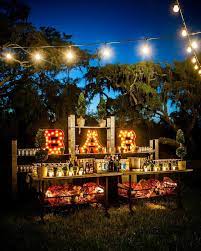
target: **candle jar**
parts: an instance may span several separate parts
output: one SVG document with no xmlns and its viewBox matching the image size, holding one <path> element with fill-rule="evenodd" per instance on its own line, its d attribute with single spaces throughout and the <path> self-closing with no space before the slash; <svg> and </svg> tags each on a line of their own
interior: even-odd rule
<svg viewBox="0 0 201 251">
<path fill-rule="evenodd" d="M 158 168 L 156 164 L 154 167 L 154 171 L 157 172 L 158 170 Z"/>
</svg>

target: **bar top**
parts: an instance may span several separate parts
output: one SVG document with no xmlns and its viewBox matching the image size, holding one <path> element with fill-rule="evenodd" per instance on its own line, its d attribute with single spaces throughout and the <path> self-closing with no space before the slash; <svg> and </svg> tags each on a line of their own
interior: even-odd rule
<svg viewBox="0 0 201 251">
<path fill-rule="evenodd" d="M 186 169 L 184 170 L 178 170 L 172 171 L 174 170 L 160 171 L 134 171 L 116 172 L 96 173 L 91 174 L 79 175 L 70 176 L 52 177 L 44 177 L 40 179 L 37 177 L 33 177 L 33 180 L 65 180 L 76 179 L 93 178 L 106 177 L 110 177 L 126 175 L 144 175 L 159 174 L 163 174 L 180 173 L 186 173 L 191 172 L 194 170 L 192 169 Z"/>
<path fill-rule="evenodd" d="M 175 173 L 186 173 L 191 172 L 194 170 L 192 169 L 186 169 L 184 170 L 175 170 L 159 171 L 126 171 L 121 173 L 124 175 L 147 175 L 156 174 Z"/>
</svg>

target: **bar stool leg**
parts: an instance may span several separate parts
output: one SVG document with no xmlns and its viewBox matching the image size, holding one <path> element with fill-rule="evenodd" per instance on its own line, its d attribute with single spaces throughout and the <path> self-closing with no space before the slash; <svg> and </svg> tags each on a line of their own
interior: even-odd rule
<svg viewBox="0 0 201 251">
<path fill-rule="evenodd" d="M 109 212 L 108 211 L 108 206 L 109 208 L 108 203 L 108 177 L 105 177 L 105 201 L 104 206 L 105 212 L 105 216 L 109 218 L 110 216 Z"/>
<path fill-rule="evenodd" d="M 131 216 L 134 212 L 132 208 L 132 200 L 131 196 L 132 186 L 131 187 L 132 182 L 131 184 L 132 177 L 133 176 L 129 175 L 129 188 L 128 193 L 129 205 L 129 209 Z"/>
</svg>

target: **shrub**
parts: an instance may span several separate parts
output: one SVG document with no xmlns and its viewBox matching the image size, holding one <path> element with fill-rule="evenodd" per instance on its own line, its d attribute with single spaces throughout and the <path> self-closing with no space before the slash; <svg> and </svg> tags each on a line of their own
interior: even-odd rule
<svg viewBox="0 0 201 251">
<path fill-rule="evenodd" d="M 44 148 L 45 148 L 46 139 L 45 138 L 44 131 L 43 129 L 39 129 L 37 132 L 35 139 L 35 145 L 36 147 L 41 149 Z"/>
<path fill-rule="evenodd" d="M 37 151 L 35 155 L 36 162 L 42 163 L 43 162 L 47 160 L 48 158 L 48 150 L 44 149 L 46 150 L 41 149 Z"/>
<path fill-rule="evenodd" d="M 185 140 L 183 131 L 180 129 L 178 129 L 176 136 L 176 141 L 180 144 L 185 144 Z"/>
<path fill-rule="evenodd" d="M 77 114 L 80 118 L 81 117 L 85 116 L 86 112 L 86 101 L 84 95 L 84 94 L 85 93 L 81 92 L 78 99 L 78 101 Z"/>
<path fill-rule="evenodd" d="M 184 147 L 185 141 L 184 134 L 182 130 L 180 128 L 177 132 L 176 136 L 176 140 L 179 145 L 180 145 L 176 150 L 176 154 L 179 158 L 183 159 L 186 155 L 187 154 L 185 146 Z"/>
<path fill-rule="evenodd" d="M 101 96 L 100 101 L 98 107 L 98 115 L 99 119 L 104 119 L 105 118 L 107 114 L 106 107 L 106 102 L 104 98 L 102 97 Z"/>
</svg>

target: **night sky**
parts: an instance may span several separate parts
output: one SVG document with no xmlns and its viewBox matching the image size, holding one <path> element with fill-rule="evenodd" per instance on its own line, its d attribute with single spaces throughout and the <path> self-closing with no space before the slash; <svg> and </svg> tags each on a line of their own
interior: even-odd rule
<svg viewBox="0 0 201 251">
<path fill-rule="evenodd" d="M 167 0 L 78 0 L 47 0 L 27 0 L 25 1 L 31 8 L 30 20 L 36 27 L 45 26 L 52 26 L 63 32 L 73 35 L 72 41 L 76 43 L 84 43 L 101 41 L 101 42 L 117 40 L 122 40 L 155 36 L 167 37 L 167 39 L 150 42 L 153 49 L 153 54 L 151 59 L 157 62 L 163 63 L 167 62 L 171 63 L 175 60 L 180 60 L 184 59 L 186 55 L 185 48 L 186 48 L 184 40 L 180 38 L 179 33 L 182 26 L 180 15 L 172 12 L 171 5 L 175 1 Z M 201 0 L 180 0 L 181 4 L 187 24 L 192 32 L 201 30 Z M 115 57 L 108 63 L 134 63 L 142 60 L 138 49 L 140 44 L 138 42 L 129 44 L 112 45 L 115 51 Z M 98 47 L 86 47 L 92 52 Z"/>
<path fill-rule="evenodd" d="M 173 14 L 171 10 L 171 5 L 174 1 L 166 0 L 142 0 L 138 1 L 134 0 L 61 0 L 50 0 L 46 1 L 36 0 L 25 0 L 31 6 L 31 13 L 30 20 L 37 26 L 52 26 L 63 32 L 73 35 L 73 41 L 77 43 L 116 40 L 123 40 L 133 38 L 140 38 L 154 36 L 169 36 L 164 40 L 160 40 L 152 43 L 154 49 L 152 59 L 158 62 L 170 62 L 184 58 L 185 54 L 184 42 L 180 39 L 178 41 L 178 34 L 181 27 L 181 17 L 177 14 Z M 201 30 L 201 0 L 181 0 L 181 3 L 187 23 L 193 31 Z M 115 45 L 115 56 L 112 62 L 123 63 L 133 63 L 142 59 L 138 53 L 139 42 L 133 44 L 127 44 Z M 87 47 L 93 51 L 94 47 Z"/>
</svg>

